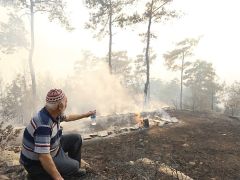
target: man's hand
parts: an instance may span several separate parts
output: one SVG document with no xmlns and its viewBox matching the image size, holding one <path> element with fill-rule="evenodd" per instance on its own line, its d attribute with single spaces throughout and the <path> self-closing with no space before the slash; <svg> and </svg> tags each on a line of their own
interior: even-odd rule
<svg viewBox="0 0 240 180">
<path fill-rule="evenodd" d="M 69 122 L 67 121 L 73 121 L 88 117 L 92 115 L 96 114 L 96 110 L 92 110 L 94 111 L 90 111 L 86 113 L 82 114 L 74 114 L 66 116 L 66 117 L 65 121 Z"/>
<path fill-rule="evenodd" d="M 86 113 L 86 117 L 89 117 L 95 114 L 96 114 L 96 110 L 92 110 L 94 111 L 88 111 L 90 112 Z"/>
<path fill-rule="evenodd" d="M 39 154 L 39 159 L 43 167 L 47 172 L 49 174 L 52 176 L 53 180 L 64 180 L 58 171 L 56 167 L 50 154 Z"/>
<path fill-rule="evenodd" d="M 52 180 L 54 180 L 65 180 L 61 177 L 57 178 L 57 179 L 56 178 Z"/>
<path fill-rule="evenodd" d="M 61 177 L 57 178 L 59 179 L 53 179 L 56 180 L 65 180 Z"/>
</svg>

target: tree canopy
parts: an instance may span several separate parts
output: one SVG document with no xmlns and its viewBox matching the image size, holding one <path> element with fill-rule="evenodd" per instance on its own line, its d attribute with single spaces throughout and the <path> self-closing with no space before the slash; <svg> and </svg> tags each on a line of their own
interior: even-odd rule
<svg viewBox="0 0 240 180">
<path fill-rule="evenodd" d="M 5 54 L 9 54 L 13 53 L 19 48 L 27 48 L 28 44 L 26 36 L 27 32 L 24 25 L 23 21 L 16 15 L 12 13 L 9 13 L 7 22 L 0 22 L 0 51 Z"/>
</svg>

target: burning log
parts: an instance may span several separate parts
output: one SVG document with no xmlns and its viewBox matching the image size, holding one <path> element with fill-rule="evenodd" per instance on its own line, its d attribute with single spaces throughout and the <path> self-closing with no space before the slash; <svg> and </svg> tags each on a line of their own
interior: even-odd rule
<svg viewBox="0 0 240 180">
<path fill-rule="evenodd" d="M 83 135 L 83 140 L 88 140 L 101 137 L 105 137 L 114 136 L 119 134 L 126 133 L 139 130 L 143 130 L 153 126 L 157 126 L 161 127 L 167 124 L 171 124 L 179 121 L 176 118 L 168 117 L 165 114 L 163 118 L 159 112 L 142 112 L 140 113 L 130 113 L 126 114 L 102 117 L 99 118 L 99 122 L 97 128 L 92 128 L 92 127 L 88 129 L 83 132 L 78 131 L 79 133 Z"/>
<path fill-rule="evenodd" d="M 139 128 L 144 128 L 142 127 L 146 128 L 149 128 L 149 119 L 147 118 L 144 119 L 141 115 L 140 113 L 136 113 L 135 116 L 135 121 L 136 121 Z"/>
<path fill-rule="evenodd" d="M 149 120 L 147 119 L 143 119 L 143 127 L 148 128 L 149 128 Z"/>
<path fill-rule="evenodd" d="M 143 118 L 142 118 L 140 113 L 136 113 L 135 116 L 135 121 L 136 121 L 138 126 L 141 127 L 143 127 Z"/>
</svg>

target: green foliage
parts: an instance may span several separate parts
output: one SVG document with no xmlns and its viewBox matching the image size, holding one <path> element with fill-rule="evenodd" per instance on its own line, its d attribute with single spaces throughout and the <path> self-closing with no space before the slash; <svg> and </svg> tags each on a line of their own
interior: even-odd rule
<svg viewBox="0 0 240 180">
<path fill-rule="evenodd" d="M 154 18 L 154 22 L 163 22 L 169 20 L 169 19 L 178 17 L 178 15 L 176 11 L 173 11 L 169 9 L 165 9 L 167 8 L 165 6 L 169 3 L 173 1 L 171 0 L 153 0 L 148 2 L 147 2 L 145 6 L 145 11 L 143 15 L 143 19 L 147 19 L 146 20 L 151 16 Z"/>
<path fill-rule="evenodd" d="M 194 39 L 186 39 L 182 41 L 178 43 L 177 42 L 175 49 L 163 55 L 163 56 L 165 60 L 165 64 L 169 70 L 176 71 L 178 70 L 181 71 L 181 75 L 180 80 L 181 78 L 180 87 L 181 85 L 180 94 L 180 109 L 182 109 L 182 105 L 183 105 L 182 101 L 183 97 L 183 74 L 186 69 L 192 64 L 184 58 L 188 57 L 186 56 L 191 56 L 192 54 L 193 48 L 198 44 L 199 38 L 198 40 Z"/>
<path fill-rule="evenodd" d="M 74 28 L 70 25 L 69 18 L 68 18 L 64 9 L 65 9 L 66 5 L 63 0 L 52 0 L 50 1 L 40 1 L 35 3 L 36 8 L 35 12 L 39 11 L 43 12 L 47 12 L 49 16 L 49 19 L 51 22 L 55 20 L 58 20 L 62 26 L 66 28 L 68 31 L 72 31 Z"/>
<path fill-rule="evenodd" d="M 238 81 L 237 81 L 232 84 L 232 85 L 228 87 L 226 91 L 227 95 L 227 98 L 225 102 L 225 113 L 233 116 L 240 116 L 240 82 Z"/>
<path fill-rule="evenodd" d="M 130 67 L 129 66 L 130 61 L 129 61 L 127 53 L 127 51 L 116 51 L 118 52 L 113 52 L 112 55 L 113 62 L 112 65 L 112 69 L 114 74 L 120 74 L 125 72 L 125 71 L 129 72 Z"/>
<path fill-rule="evenodd" d="M 165 82 L 160 79 L 151 79 L 150 83 L 150 87 L 151 99 L 156 101 L 163 102 L 169 105 L 173 105 L 176 109 L 178 108 L 179 90 L 180 90 L 179 86 L 180 82 L 176 79 L 174 79 L 169 82 Z"/>
<path fill-rule="evenodd" d="M 190 69 L 186 70 L 184 79 L 186 80 L 186 86 L 198 85 L 199 86 L 204 90 L 207 89 L 208 84 L 214 80 L 215 76 L 216 75 L 211 63 L 207 63 L 206 61 L 197 60 Z"/>
<path fill-rule="evenodd" d="M 0 48 L 1 52 L 5 54 L 9 54 L 14 53 L 17 49 L 18 48 L 25 48 L 27 47 L 26 32 L 23 21 L 16 15 L 12 13 L 11 13 L 7 16 L 9 16 L 8 20 L 6 23 L 2 22 L 0 22 Z"/>
<path fill-rule="evenodd" d="M 164 20 L 168 20 L 171 18 L 177 17 L 176 11 L 166 10 L 165 9 L 166 4 L 171 2 L 171 0 L 150 0 L 152 1 L 147 1 L 146 6 L 145 4 L 146 10 L 142 13 L 144 14 L 140 15 L 142 22 L 147 23 L 147 32 L 145 38 L 147 38 L 142 40 L 145 41 L 146 41 L 146 50 L 145 54 L 146 66 L 146 80 L 144 90 L 144 97 L 145 101 L 144 103 L 147 107 L 149 100 L 149 89 L 150 69 L 150 60 L 149 56 L 150 52 L 150 42 L 151 38 L 157 38 L 157 36 L 153 33 L 151 31 L 151 27 L 154 21 L 155 23 L 164 22 Z"/>
<path fill-rule="evenodd" d="M 114 52 L 112 56 L 113 62 L 113 74 L 120 76 L 121 84 L 125 87 L 129 88 L 130 91 L 134 93 L 140 93 L 140 95 L 143 91 L 145 79 L 146 69 L 146 65 L 145 56 L 142 54 L 137 55 L 135 59 L 129 59 L 126 51 L 120 51 L 118 52 Z M 150 62 L 152 62 L 156 57 L 156 55 L 152 53 L 153 54 L 150 58 Z"/>
<path fill-rule="evenodd" d="M 88 29 L 92 29 L 98 32 L 94 36 L 100 38 L 104 37 L 110 33 L 108 29 L 110 25 L 111 26 L 120 27 L 124 27 L 124 23 L 129 19 L 127 19 L 128 15 L 124 12 L 124 7 L 125 7 L 133 3 L 136 0 L 86 0 L 85 2 L 86 6 L 90 11 L 90 15 L 89 22 L 84 26 Z"/>
<path fill-rule="evenodd" d="M 123 9 L 125 7 L 132 4 L 135 0 L 86 0 L 86 5 L 90 10 L 90 16 L 89 21 L 90 22 L 86 23 L 86 28 L 95 30 L 97 32 L 94 36 L 100 39 L 106 36 L 107 34 L 109 37 L 109 44 L 108 57 L 108 61 L 110 73 L 112 73 L 112 51 L 113 27 L 123 27 L 123 22 L 126 21 L 126 15 Z"/>
<path fill-rule="evenodd" d="M 14 122 L 22 124 L 26 122 L 30 117 L 30 113 L 32 109 L 32 97 L 28 95 L 30 94 L 30 89 L 27 85 L 25 78 L 23 75 L 17 75 L 17 77 L 10 83 L 6 85 L 5 89 L 2 89 L 1 100 L 0 106 L 1 106 L 0 112 L 1 118 L 2 120 L 7 121 L 14 121 Z"/>
<path fill-rule="evenodd" d="M 128 56 L 127 51 L 117 51 L 112 53 L 112 73 L 118 76 L 120 79 L 121 84 L 125 87 L 128 87 L 130 85 L 132 76 L 132 60 L 128 58 Z"/>
<path fill-rule="evenodd" d="M 189 103 L 193 111 L 194 110 L 201 110 L 199 111 L 213 109 L 213 105 L 217 103 L 217 94 L 221 89 L 221 87 L 219 83 L 217 83 L 216 78 L 217 77 L 214 69 L 212 66 L 212 64 L 205 61 L 198 60 L 194 63 L 193 63 L 192 67 L 186 70 L 184 76 L 185 84 L 189 89 L 190 87 L 191 94 L 190 98 L 188 103 Z"/>
<path fill-rule="evenodd" d="M 127 19 L 129 24 L 144 23 L 149 23 L 150 20 L 152 25 L 153 22 L 154 24 L 159 23 L 165 23 L 165 22 L 170 20 L 171 19 L 180 17 L 180 14 L 174 10 L 172 10 L 166 6 L 172 2 L 172 0 L 150 0 L 152 1 L 147 1 L 147 3 L 145 5 L 145 10 L 142 14 L 141 12 L 136 13 Z M 143 41 L 147 42 L 148 33 L 150 33 L 150 38 L 152 38 L 156 39 L 157 37 L 157 35 L 150 31 L 151 32 L 145 33 L 141 33 L 140 36 L 144 37 Z"/>
<path fill-rule="evenodd" d="M 137 56 L 134 60 L 133 65 L 132 76 L 130 78 L 130 82 L 129 86 L 135 94 L 136 93 L 142 93 L 143 91 L 145 78 L 146 70 L 146 64 L 143 53 L 139 55 L 137 55 Z"/>
<path fill-rule="evenodd" d="M 184 69 L 186 69 L 191 63 L 185 60 L 186 57 L 191 56 L 194 49 L 197 44 L 198 44 L 199 40 L 200 39 L 190 39 L 188 38 L 182 41 L 177 43 L 175 49 L 164 54 L 163 56 L 165 60 L 165 64 L 167 67 L 169 69 L 173 71 L 181 70 L 183 68 Z M 184 63 L 182 68 L 182 65 L 182 61 L 184 58 Z"/>
<path fill-rule="evenodd" d="M 103 62 L 107 60 L 102 58 L 97 57 L 89 51 L 82 51 L 82 53 L 81 53 L 83 57 L 79 60 L 75 62 L 74 66 L 74 70 L 76 74 L 81 74 L 85 75 L 84 74 L 92 72 L 95 69 L 98 62 Z"/>
<path fill-rule="evenodd" d="M 64 9 L 65 9 L 66 5 L 67 4 L 63 1 L 65 0 L 11 0 L 13 1 L 6 0 L 2 0 L 1 2 L 0 0 L 0 4 L 7 6 L 12 6 L 18 11 L 25 9 L 30 9 L 32 3 L 33 7 L 33 13 L 39 12 L 43 13 L 47 13 L 50 21 L 57 20 L 61 23 L 61 25 L 65 27 L 66 29 L 70 31 L 73 30 L 69 22 L 69 20 Z"/>
</svg>

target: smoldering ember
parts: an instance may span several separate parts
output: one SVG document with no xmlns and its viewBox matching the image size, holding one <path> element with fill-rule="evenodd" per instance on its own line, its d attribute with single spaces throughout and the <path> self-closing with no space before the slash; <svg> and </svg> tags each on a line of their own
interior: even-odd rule
<svg viewBox="0 0 240 180">
<path fill-rule="evenodd" d="M 239 140 L 240 120 L 217 113 L 210 112 L 206 113 L 186 111 L 181 111 L 172 109 L 149 112 L 118 114 L 107 116 L 98 117 L 96 126 L 92 126 L 89 119 L 84 122 L 86 129 L 81 131 L 71 130 L 66 132 L 74 131 L 82 134 L 84 141 L 82 156 L 86 163 L 87 172 L 86 176 L 80 179 L 178 179 L 182 180 L 199 179 L 237 179 L 240 177 L 239 152 Z M 22 179 L 26 178 L 26 173 L 18 162 L 20 141 L 15 140 L 8 144 L 1 153 L 0 162 L 1 179 Z M 68 128 L 67 126 L 62 128 Z"/>
</svg>

